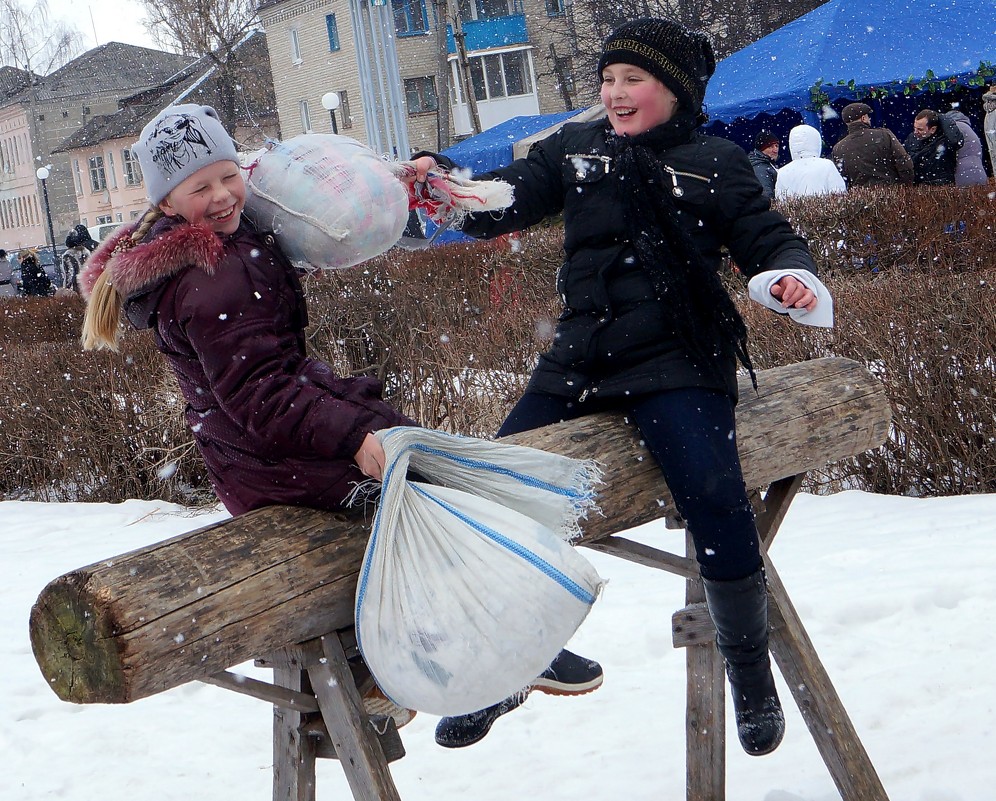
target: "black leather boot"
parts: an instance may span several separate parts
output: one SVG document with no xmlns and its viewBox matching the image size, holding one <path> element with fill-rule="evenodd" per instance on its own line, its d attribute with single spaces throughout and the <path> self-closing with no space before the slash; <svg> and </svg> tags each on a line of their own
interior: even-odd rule
<svg viewBox="0 0 996 801">
<path fill-rule="evenodd" d="M 763 571 L 759 569 L 756 573 L 742 579 L 730 581 L 703 580 L 708 607 L 717 631 L 716 644 L 725 661 L 735 711 L 739 739 L 745 751 L 752 755 L 763 755 L 774 751 L 782 740 L 785 726 L 784 717 L 773 679 L 768 651 L 767 622 L 767 595 Z"/>
</svg>

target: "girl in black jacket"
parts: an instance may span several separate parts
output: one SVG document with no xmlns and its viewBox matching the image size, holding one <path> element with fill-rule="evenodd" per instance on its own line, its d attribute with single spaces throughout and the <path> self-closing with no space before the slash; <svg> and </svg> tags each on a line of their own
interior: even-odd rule
<svg viewBox="0 0 996 801">
<path fill-rule="evenodd" d="M 735 438 L 736 362 L 753 375 L 744 323 L 720 280 L 721 248 L 726 247 L 743 273 L 762 281 L 765 304 L 799 317 L 816 311 L 819 284 L 807 245 L 769 205 L 743 151 L 731 141 L 701 135 L 702 100 L 715 63 L 709 39 L 666 20 L 640 19 L 620 26 L 607 38 L 598 67 L 607 119 L 567 126 L 533 147 L 527 157 L 482 177 L 511 183 L 516 201 L 503 215 L 477 214 L 462 220 L 462 232 L 485 239 L 524 228 L 563 212 L 566 258 L 557 280 L 564 306 L 551 349 L 542 354 L 525 393 L 497 433 L 502 436 L 595 412 L 622 411 L 635 423 L 656 461 L 694 540 L 719 647 L 727 663 L 741 742 L 748 754 L 765 754 L 778 747 L 785 725 L 768 657 L 766 592 L 757 532 L 744 484 Z M 470 715 L 441 719 L 436 741 L 452 748 L 483 738 L 496 718 L 521 703 L 521 696 Z M 601 684 L 601 668 L 564 651 L 548 672 L 561 673 L 560 694 L 579 694 Z M 445 158 L 427 155 L 415 159 L 418 180 L 435 166 L 456 167 Z M 533 688 L 548 689 L 546 673 Z"/>
</svg>

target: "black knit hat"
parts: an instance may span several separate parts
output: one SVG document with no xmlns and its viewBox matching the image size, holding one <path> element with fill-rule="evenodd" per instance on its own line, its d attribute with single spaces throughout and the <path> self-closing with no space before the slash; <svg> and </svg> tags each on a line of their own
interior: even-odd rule
<svg viewBox="0 0 996 801">
<path fill-rule="evenodd" d="M 753 147 L 760 151 L 773 144 L 779 144 L 779 139 L 772 131 L 762 130 L 753 138 Z"/>
<path fill-rule="evenodd" d="M 645 70 L 657 78 L 676 95 L 681 106 L 698 113 L 701 109 L 707 83 L 715 70 L 716 63 L 710 41 L 704 34 L 692 31 L 677 23 L 661 19 L 643 18 L 622 24 L 610 33 L 603 46 L 603 51 L 598 63 L 597 74 L 600 80 L 604 67 L 616 63 L 630 64 Z"/>
</svg>

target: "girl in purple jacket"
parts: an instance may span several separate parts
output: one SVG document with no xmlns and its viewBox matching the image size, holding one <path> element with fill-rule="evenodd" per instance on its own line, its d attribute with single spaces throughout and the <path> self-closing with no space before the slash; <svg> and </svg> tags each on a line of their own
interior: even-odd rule
<svg viewBox="0 0 996 801">
<path fill-rule="evenodd" d="M 135 329 L 151 329 L 158 347 L 173 367 L 186 403 L 186 417 L 217 494 L 233 516 L 274 503 L 341 511 L 352 489 L 367 476 L 380 480 L 386 455 L 372 431 L 398 425 L 417 425 L 380 400 L 380 383 L 370 378 L 339 378 L 326 363 L 308 358 L 305 349 L 306 307 L 298 276 L 269 233 L 258 232 L 241 216 L 247 193 L 234 146 L 212 108 L 184 104 L 167 108 L 147 125 L 133 148 L 143 170 L 152 207 L 138 224 L 117 233 L 94 253 L 81 276 L 81 288 L 87 303 L 83 337 L 84 348 L 117 348 L 122 310 Z M 564 651 L 529 688 L 552 694 L 579 695 L 601 685 L 602 671 L 598 664 Z M 483 717 L 473 718 L 469 729 L 459 721 L 457 745 L 467 745 L 485 735 L 496 715 L 491 707 Z M 368 710 L 388 711 L 400 725 L 412 715 L 380 697 Z M 517 706 L 526 693 L 515 696 Z"/>
<path fill-rule="evenodd" d="M 368 476 L 380 480 L 385 454 L 372 433 L 385 427 L 416 424 L 381 400 L 381 386 L 374 378 L 339 378 L 325 362 L 309 358 L 305 348 L 306 306 L 298 276 L 269 233 L 257 231 L 242 215 L 247 191 L 234 144 L 211 107 L 179 104 L 161 111 L 143 130 L 132 150 L 139 159 L 152 207 L 137 224 L 120 230 L 94 253 L 80 279 L 86 303 L 83 347 L 117 349 L 122 311 L 134 329 L 151 329 L 157 345 L 174 370 L 186 404 L 185 415 L 218 497 L 234 516 L 273 503 L 341 511 L 351 490 Z"/>
</svg>

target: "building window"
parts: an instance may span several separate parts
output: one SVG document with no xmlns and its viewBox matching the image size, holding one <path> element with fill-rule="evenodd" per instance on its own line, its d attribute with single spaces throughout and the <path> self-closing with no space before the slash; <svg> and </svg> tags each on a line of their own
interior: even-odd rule
<svg viewBox="0 0 996 801">
<path fill-rule="evenodd" d="M 81 174 L 80 160 L 76 159 L 73 162 L 73 174 L 76 194 L 80 197 L 83 193 L 83 188 Z"/>
<path fill-rule="evenodd" d="M 118 187 L 113 156 L 113 152 L 107 152 L 107 172 L 109 180 L 110 189 L 116 190 Z"/>
<path fill-rule="evenodd" d="M 127 186 L 136 186 L 141 184 L 143 179 L 140 164 L 129 148 L 122 149 L 122 158 L 125 181 Z"/>
<path fill-rule="evenodd" d="M 547 15 L 551 17 L 556 16 L 563 16 L 565 13 L 565 4 L 564 0 L 545 0 Z"/>
<path fill-rule="evenodd" d="M 91 191 L 95 193 L 106 189 L 107 185 L 103 159 L 101 155 L 89 157 L 88 164 L 91 187 Z"/>
<path fill-rule="evenodd" d="M 498 18 L 515 14 L 523 14 L 523 5 L 521 0 L 458 0 L 459 15 L 463 21 L 471 21 Z M 551 0 L 544 0 L 544 2 L 551 2 Z"/>
<path fill-rule="evenodd" d="M 404 87 L 408 113 L 410 115 L 434 112 L 438 110 L 438 102 L 434 76 L 420 77 L 404 79 Z"/>
<path fill-rule="evenodd" d="M 95 225 L 109 224 L 112 223 L 112 215 L 101 215 L 96 218 Z"/>
<path fill-rule="evenodd" d="M 299 104 L 300 117 L 303 133 L 312 133 L 312 128 L 309 105 L 307 100 L 302 100 Z"/>
<path fill-rule="evenodd" d="M 478 101 L 483 101 L 528 94 L 532 92 L 532 82 L 525 51 L 519 51 L 490 55 L 471 59 L 469 64 L 475 96 Z"/>
<path fill-rule="evenodd" d="M 289 30 L 290 38 L 290 42 L 292 59 L 292 63 L 299 64 L 302 62 L 302 58 L 298 31 L 294 29 Z"/>
<path fill-rule="evenodd" d="M 413 35 L 426 33 L 428 29 L 428 22 L 425 4 L 424 0 L 392 0 L 392 7 L 396 32 L 400 35 Z"/>
<path fill-rule="evenodd" d="M 337 27 L 336 14 L 328 14 L 326 17 L 326 21 L 329 44 L 330 51 L 340 51 L 340 44 L 338 28 Z"/>
</svg>

